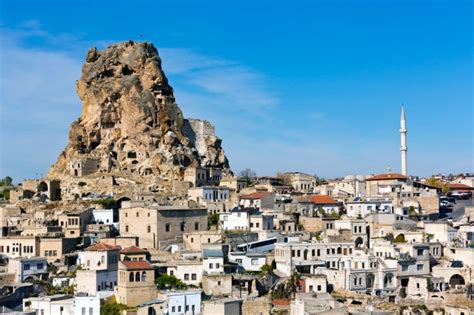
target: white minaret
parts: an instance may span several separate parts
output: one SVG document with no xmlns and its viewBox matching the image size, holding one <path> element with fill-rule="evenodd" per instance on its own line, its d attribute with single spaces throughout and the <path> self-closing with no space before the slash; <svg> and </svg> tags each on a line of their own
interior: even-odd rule
<svg viewBox="0 0 474 315">
<path fill-rule="evenodd" d="M 407 132 L 406 125 L 406 121 L 404 108 L 402 105 L 401 112 L 400 129 L 401 145 L 400 149 L 401 153 L 401 173 L 406 176 L 407 176 L 407 149 L 406 136 Z"/>
</svg>

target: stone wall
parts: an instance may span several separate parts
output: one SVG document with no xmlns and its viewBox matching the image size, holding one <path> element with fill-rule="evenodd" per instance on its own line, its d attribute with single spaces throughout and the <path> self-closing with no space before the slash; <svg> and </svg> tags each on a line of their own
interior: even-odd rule
<svg viewBox="0 0 474 315">
<path fill-rule="evenodd" d="M 270 299 L 269 299 L 265 297 L 262 297 L 258 298 L 249 298 L 245 300 L 244 301 L 242 308 L 242 314 L 245 315 L 251 315 L 270 314 L 271 312 L 272 305 Z"/>
</svg>

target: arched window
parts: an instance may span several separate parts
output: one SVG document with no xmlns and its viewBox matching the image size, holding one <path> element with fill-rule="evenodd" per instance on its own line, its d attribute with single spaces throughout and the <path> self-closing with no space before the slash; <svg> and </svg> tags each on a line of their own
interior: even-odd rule
<svg viewBox="0 0 474 315">
<path fill-rule="evenodd" d="M 140 272 L 137 271 L 135 275 L 135 281 L 138 282 L 140 281 Z"/>
<path fill-rule="evenodd" d="M 141 281 L 144 282 L 146 281 L 146 273 L 144 270 L 141 275 Z"/>
<path fill-rule="evenodd" d="M 130 282 L 134 282 L 134 273 L 132 272 L 130 272 L 129 276 L 129 280 Z"/>
<path fill-rule="evenodd" d="M 342 254 L 342 249 L 343 248 L 339 247 L 337 249 L 337 254 Z"/>
</svg>

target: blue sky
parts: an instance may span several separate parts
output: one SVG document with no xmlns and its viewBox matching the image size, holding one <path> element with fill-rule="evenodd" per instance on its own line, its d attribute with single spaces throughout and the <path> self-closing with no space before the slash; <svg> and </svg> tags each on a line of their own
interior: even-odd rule
<svg viewBox="0 0 474 315">
<path fill-rule="evenodd" d="M 162 58 L 164 69 L 174 89 L 177 101 L 186 116 L 207 119 L 215 125 L 235 172 L 250 166 L 260 175 L 270 175 L 280 171 L 301 171 L 326 177 L 384 172 L 389 167 L 399 172 L 399 125 L 400 105 L 405 103 L 408 129 L 408 171 L 414 175 L 474 171 L 473 123 L 473 9 L 471 1 L 391 1 L 387 0 L 275 1 L 135 1 L 67 1 L 5 1 L 0 2 L 0 138 L 0 176 L 11 175 L 16 181 L 45 174 L 67 143 L 69 124 L 80 115 L 81 105 L 75 91 L 75 82 L 79 77 L 84 56 L 89 47 L 104 48 L 108 43 L 127 40 L 145 40 L 155 43 Z"/>
</svg>

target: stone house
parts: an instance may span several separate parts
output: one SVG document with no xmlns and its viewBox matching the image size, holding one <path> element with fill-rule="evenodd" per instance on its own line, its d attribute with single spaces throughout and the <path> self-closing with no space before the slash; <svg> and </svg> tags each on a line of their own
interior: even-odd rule
<svg viewBox="0 0 474 315">
<path fill-rule="evenodd" d="M 202 284 L 203 290 L 206 295 L 210 295 L 219 297 L 222 296 L 230 296 L 232 293 L 232 274 L 204 274 L 203 277 Z"/>
<path fill-rule="evenodd" d="M 245 208 L 269 209 L 273 209 L 275 204 L 275 196 L 273 193 L 266 191 L 262 191 L 260 192 L 256 192 L 248 194 L 242 195 L 239 198 L 239 205 Z"/>
<path fill-rule="evenodd" d="M 148 251 L 138 247 L 134 246 L 130 246 L 130 247 L 123 248 L 120 252 L 120 261 L 149 261 L 150 259 L 150 254 Z"/>
<path fill-rule="evenodd" d="M 206 231 L 208 222 L 207 213 L 207 209 L 182 207 L 176 206 L 146 206 L 144 207 L 138 207 L 124 208 L 120 209 L 120 232 L 122 236 L 137 236 L 139 239 L 139 246 L 145 248 L 161 248 L 160 242 L 180 238 L 186 233 L 193 231 Z"/>
<path fill-rule="evenodd" d="M 220 186 L 225 186 L 230 188 L 237 192 L 238 193 L 247 186 L 247 182 L 246 179 L 241 178 L 237 177 L 223 176 L 220 182 Z"/>
<path fill-rule="evenodd" d="M 153 267 L 146 261 L 121 261 L 118 266 L 117 285 L 115 291 L 115 295 L 117 303 L 125 304 L 129 306 L 136 306 L 145 302 L 156 299 L 157 295 L 157 289 L 155 283 L 155 276 Z"/>
<path fill-rule="evenodd" d="M 203 306 L 202 315 L 213 315 L 217 314 L 232 315 L 242 315 L 242 308 L 243 300 L 236 298 L 223 298 L 221 299 L 211 300 L 203 302 Z"/>
<path fill-rule="evenodd" d="M 197 231 L 193 232 L 183 233 L 183 241 L 185 249 L 195 251 L 202 251 L 203 245 L 220 243 L 222 239 L 221 233 L 216 231 Z"/>
<path fill-rule="evenodd" d="M 40 255 L 46 258 L 49 263 L 60 261 L 64 254 L 73 252 L 76 249 L 77 239 L 73 238 L 69 238 L 49 236 L 43 236 L 39 238 L 39 249 Z"/>
<path fill-rule="evenodd" d="M 74 238 L 79 237 L 87 230 L 87 225 L 92 222 L 92 209 L 85 209 L 87 210 L 76 211 L 59 215 L 58 218 L 58 222 L 59 226 L 63 229 L 63 232 L 66 237 Z"/>
<path fill-rule="evenodd" d="M 7 236 L 0 238 L 0 254 L 4 255 L 10 258 L 26 257 L 33 256 L 40 256 L 40 238 L 33 236 Z"/>
</svg>

